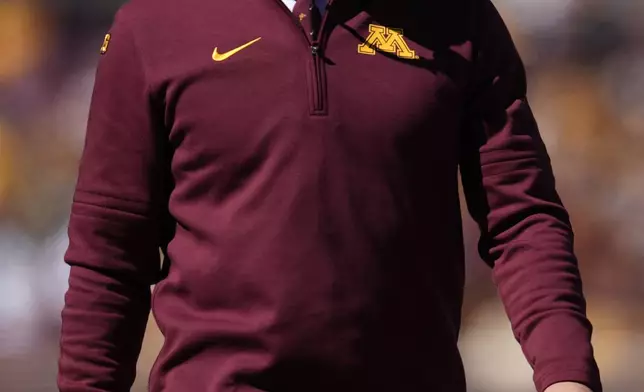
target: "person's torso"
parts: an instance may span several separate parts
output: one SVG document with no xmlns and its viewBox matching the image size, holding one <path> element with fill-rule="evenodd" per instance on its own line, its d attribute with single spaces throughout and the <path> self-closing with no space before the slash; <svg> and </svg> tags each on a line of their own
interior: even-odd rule
<svg viewBox="0 0 644 392">
<path fill-rule="evenodd" d="M 168 247 L 169 275 L 155 289 L 154 312 L 167 340 L 151 378 L 152 391 L 310 391 L 445 390 L 464 391 L 462 371 L 456 347 L 463 280 L 463 256 L 457 178 L 459 131 L 470 70 L 471 49 L 466 1 L 370 1 L 338 0 L 330 5 L 322 38 L 314 43 L 282 0 L 188 1 L 163 0 L 148 6 L 131 5 L 135 33 L 152 93 L 163 103 L 160 111 L 173 151 L 171 169 L 175 184 L 168 205 L 177 227 Z"/>
</svg>

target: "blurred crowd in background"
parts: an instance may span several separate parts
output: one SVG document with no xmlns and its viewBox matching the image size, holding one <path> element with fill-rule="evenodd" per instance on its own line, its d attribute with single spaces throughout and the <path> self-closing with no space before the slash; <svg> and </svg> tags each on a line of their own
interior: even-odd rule
<svg viewBox="0 0 644 392">
<path fill-rule="evenodd" d="M 494 0 L 509 26 L 528 71 L 530 100 L 555 167 L 560 194 L 570 211 L 576 234 L 576 245 L 589 304 L 589 314 L 595 326 L 594 344 L 607 392 L 636 392 L 644 390 L 644 159 L 644 0 Z M 98 53 L 104 35 L 121 0 L 0 0 L 0 392 L 54 392 L 60 315 L 69 272 L 62 259 L 67 245 L 66 226 L 84 134 Z M 487 268 L 476 255 L 477 229 L 467 216 L 465 230 L 468 255 L 468 280 L 461 345 L 471 392 L 532 392 L 531 372 L 512 336 Z M 148 371 L 163 340 L 151 320 L 134 392 L 145 391 Z"/>
</svg>

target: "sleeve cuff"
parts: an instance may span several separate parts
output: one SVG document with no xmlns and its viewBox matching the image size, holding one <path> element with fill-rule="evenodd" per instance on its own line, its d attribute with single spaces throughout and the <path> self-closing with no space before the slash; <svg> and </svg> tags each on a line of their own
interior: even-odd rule
<svg viewBox="0 0 644 392">
<path fill-rule="evenodd" d="M 600 380 L 599 373 L 596 367 L 592 367 L 587 369 L 560 369 L 550 372 L 543 372 L 540 374 L 535 374 L 535 384 L 539 392 L 544 392 L 547 387 L 560 382 L 574 382 L 585 385 L 594 392 L 603 392 L 602 385 Z"/>
</svg>

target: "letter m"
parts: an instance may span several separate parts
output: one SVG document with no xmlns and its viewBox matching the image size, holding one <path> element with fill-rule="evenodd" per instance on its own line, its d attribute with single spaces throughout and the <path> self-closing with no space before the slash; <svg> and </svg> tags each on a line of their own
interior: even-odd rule
<svg viewBox="0 0 644 392">
<path fill-rule="evenodd" d="M 403 38 L 403 31 L 400 29 L 387 28 L 382 26 L 371 24 L 369 27 L 370 35 L 366 38 L 365 43 L 358 46 L 358 52 L 362 54 L 371 55 L 375 55 L 377 50 L 397 55 L 398 57 L 406 59 L 416 59 L 417 57 L 415 51 L 411 50 Z"/>
</svg>

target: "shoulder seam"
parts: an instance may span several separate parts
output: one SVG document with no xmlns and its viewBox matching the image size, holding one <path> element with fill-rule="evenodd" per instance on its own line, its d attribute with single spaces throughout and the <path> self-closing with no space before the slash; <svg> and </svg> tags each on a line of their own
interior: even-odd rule
<svg viewBox="0 0 644 392">
<path fill-rule="evenodd" d="M 129 4 L 125 4 L 118 12 L 116 17 L 121 20 L 123 26 L 130 36 L 132 40 L 132 45 L 140 67 L 144 81 L 146 92 L 150 95 L 152 88 L 149 77 L 148 71 L 144 60 L 143 59 L 142 52 L 139 41 L 133 29 L 130 24 L 130 18 L 126 16 L 125 11 L 128 7 Z"/>
</svg>

